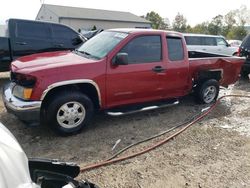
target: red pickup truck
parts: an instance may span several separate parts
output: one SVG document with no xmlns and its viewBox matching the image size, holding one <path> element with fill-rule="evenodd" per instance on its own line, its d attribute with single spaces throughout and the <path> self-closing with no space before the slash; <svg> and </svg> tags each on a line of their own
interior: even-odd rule
<svg viewBox="0 0 250 188">
<path fill-rule="evenodd" d="M 88 41 L 74 51 L 64 51 L 36 54 L 19 58 L 11 64 L 11 83 L 5 86 L 3 93 L 3 100 L 8 111 L 18 116 L 23 121 L 41 121 L 52 126 L 58 133 L 69 134 L 74 133 L 82 129 L 90 121 L 96 109 L 105 111 L 110 115 L 121 115 L 133 112 L 153 109 L 178 103 L 177 99 L 194 91 L 198 100 L 203 103 L 210 103 L 217 99 L 220 85 L 227 86 L 237 81 L 244 59 L 237 57 L 228 57 L 196 52 L 187 52 L 186 44 L 182 34 L 174 32 L 138 29 L 111 29 L 103 32 Z"/>
</svg>

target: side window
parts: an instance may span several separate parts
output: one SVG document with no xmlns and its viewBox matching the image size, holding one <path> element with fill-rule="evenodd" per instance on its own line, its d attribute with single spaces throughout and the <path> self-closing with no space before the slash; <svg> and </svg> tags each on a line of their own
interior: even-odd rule
<svg viewBox="0 0 250 188">
<path fill-rule="evenodd" d="M 167 37 L 168 54 L 170 60 L 173 61 L 179 61 L 184 59 L 184 51 L 183 46 L 182 39 L 177 37 Z"/>
<path fill-rule="evenodd" d="M 218 46 L 227 46 L 227 42 L 222 38 L 216 38 L 217 47 Z"/>
<path fill-rule="evenodd" d="M 186 44 L 189 45 L 202 45 L 202 39 L 201 41 L 202 38 L 201 37 L 191 36 L 185 36 Z"/>
<path fill-rule="evenodd" d="M 17 22 L 16 25 L 16 37 L 28 38 L 39 39 L 43 39 L 41 40 L 47 39 L 47 40 L 51 38 L 50 27 L 49 29 L 49 24 L 40 23 L 30 22 L 26 22 L 22 21 L 24 22 Z"/>
<path fill-rule="evenodd" d="M 59 25 L 56 25 L 52 24 L 53 36 L 53 38 L 58 39 L 73 39 L 77 37 L 77 33 L 70 29 L 70 28 Z"/>
<path fill-rule="evenodd" d="M 161 55 L 162 50 L 161 43 L 161 36 L 140 36 L 142 37 L 138 37 L 129 42 L 126 46 L 124 46 L 120 52 L 129 54 L 128 55 L 128 60 L 129 64 L 144 63 L 157 62 L 161 61 L 162 57 L 162 53 Z"/>
<path fill-rule="evenodd" d="M 203 37 L 203 45 L 210 46 L 216 46 L 216 41 L 214 37 Z"/>
</svg>

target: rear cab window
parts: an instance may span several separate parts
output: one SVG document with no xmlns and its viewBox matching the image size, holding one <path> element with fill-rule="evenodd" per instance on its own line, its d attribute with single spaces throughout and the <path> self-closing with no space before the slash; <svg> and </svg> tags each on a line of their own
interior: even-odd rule
<svg viewBox="0 0 250 188">
<path fill-rule="evenodd" d="M 58 39 L 68 39 L 66 38 L 72 39 L 77 38 L 78 34 L 70 28 L 67 28 L 69 27 L 53 24 L 52 23 L 52 28 L 53 38 Z"/>
<path fill-rule="evenodd" d="M 51 31 L 49 25 L 49 24 L 29 22 L 25 21 L 21 21 L 16 23 L 16 28 L 15 33 L 17 38 L 28 38 L 40 40 L 49 40 L 51 37 Z"/>
<path fill-rule="evenodd" d="M 167 36 L 167 43 L 168 53 L 168 57 L 171 62 L 174 62 L 184 60 L 184 50 L 183 45 L 182 38 L 177 37 L 173 37 Z"/>
</svg>

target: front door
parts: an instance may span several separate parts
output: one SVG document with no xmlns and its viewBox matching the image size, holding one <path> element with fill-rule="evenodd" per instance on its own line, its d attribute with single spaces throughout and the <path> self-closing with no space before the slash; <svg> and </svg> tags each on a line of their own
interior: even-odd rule
<svg viewBox="0 0 250 188">
<path fill-rule="evenodd" d="M 128 53 L 128 65 L 112 66 L 111 61 L 107 71 L 107 81 L 106 79 L 107 87 L 106 85 L 107 91 L 106 95 L 107 97 L 107 107 L 120 106 L 118 105 L 137 103 L 150 101 L 160 99 L 161 97 L 162 88 L 159 79 L 159 71 L 161 68 L 163 63 L 162 60 L 162 52 L 161 35 L 146 35 L 133 38 L 123 47 L 120 49 L 119 53 Z"/>
</svg>

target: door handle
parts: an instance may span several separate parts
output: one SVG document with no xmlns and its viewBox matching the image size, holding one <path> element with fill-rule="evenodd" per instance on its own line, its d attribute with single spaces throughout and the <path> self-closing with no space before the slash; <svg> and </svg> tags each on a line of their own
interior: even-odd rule
<svg viewBox="0 0 250 188">
<path fill-rule="evenodd" d="M 160 66 L 157 66 L 153 68 L 152 71 L 157 72 L 157 73 L 165 71 L 167 69 L 164 69 L 164 68 Z"/>
<path fill-rule="evenodd" d="M 21 45 L 27 45 L 27 43 L 25 42 L 16 42 L 16 44 Z"/>
</svg>

